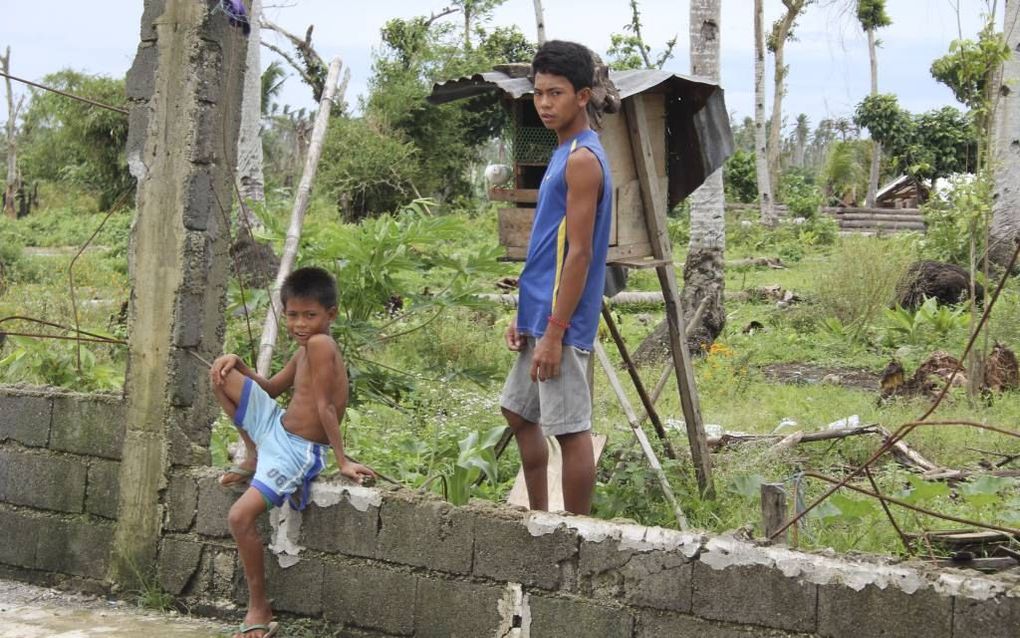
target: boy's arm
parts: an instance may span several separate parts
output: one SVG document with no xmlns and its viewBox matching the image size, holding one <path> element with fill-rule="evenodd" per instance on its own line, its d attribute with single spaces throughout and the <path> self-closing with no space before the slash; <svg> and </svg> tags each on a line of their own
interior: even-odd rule
<svg viewBox="0 0 1020 638">
<path fill-rule="evenodd" d="M 213 363 L 210 374 L 214 381 L 224 379 L 232 369 L 251 379 L 256 383 L 274 399 L 285 390 L 292 386 L 296 370 L 296 356 L 289 361 L 282 370 L 271 378 L 267 379 L 248 366 L 238 355 L 228 354 L 217 358 Z"/>
<path fill-rule="evenodd" d="M 348 395 L 348 383 L 344 367 L 335 365 L 336 345 L 328 335 L 313 335 L 307 342 L 308 367 L 315 407 L 321 424 L 336 458 L 340 473 L 360 484 L 365 476 L 373 476 L 371 470 L 349 460 L 344 453 L 344 448 L 339 426 L 346 407 Z M 340 381 L 341 393 L 339 409 L 334 403 L 333 392 L 338 377 Z"/>
<path fill-rule="evenodd" d="M 567 194 L 566 215 L 566 234 L 569 248 L 562 268 L 558 291 L 553 308 L 553 320 L 548 323 L 544 334 L 537 344 L 532 363 L 531 376 L 533 380 L 544 380 L 558 376 L 562 352 L 562 341 L 565 330 L 562 326 L 568 325 L 583 293 L 593 252 L 592 244 L 597 204 L 603 178 L 601 164 L 590 150 L 580 149 L 568 157 L 566 171 Z"/>
</svg>

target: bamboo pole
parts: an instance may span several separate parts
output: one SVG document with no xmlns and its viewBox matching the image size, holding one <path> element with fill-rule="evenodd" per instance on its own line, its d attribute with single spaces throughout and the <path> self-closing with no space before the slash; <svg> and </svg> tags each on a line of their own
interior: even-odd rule
<svg viewBox="0 0 1020 638">
<path fill-rule="evenodd" d="M 637 440 L 652 470 L 659 482 L 665 498 L 673 509 L 680 529 L 685 530 L 689 528 L 687 519 L 673 492 L 661 465 L 644 432 L 641 428 L 638 418 L 626 395 L 619 379 L 601 343 L 596 341 L 594 345 L 594 351 L 625 414 L 629 425 Z"/>
<path fill-rule="evenodd" d="M 259 375 L 268 376 L 279 327 L 279 317 L 283 310 L 280 301 L 280 290 L 284 280 L 293 269 L 297 254 L 302 227 L 327 130 L 331 107 L 333 103 L 342 64 L 340 58 L 334 58 L 329 65 L 325 89 L 314 124 L 310 143 L 304 169 L 292 211 L 279 268 L 271 292 L 271 303 L 263 327 L 256 368 Z"/>
</svg>

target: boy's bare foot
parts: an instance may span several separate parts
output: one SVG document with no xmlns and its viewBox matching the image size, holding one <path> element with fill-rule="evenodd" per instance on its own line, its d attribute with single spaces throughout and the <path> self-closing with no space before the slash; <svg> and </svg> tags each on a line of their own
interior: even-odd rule
<svg viewBox="0 0 1020 638">
<path fill-rule="evenodd" d="M 226 487 L 231 487 L 239 485 L 247 485 L 254 474 L 257 462 L 257 458 L 253 457 L 249 457 L 227 469 L 218 479 L 220 485 Z"/>
<path fill-rule="evenodd" d="M 238 632 L 234 634 L 233 638 L 270 638 L 276 635 L 279 628 L 278 623 L 272 621 L 272 610 L 267 606 L 265 607 L 249 607 L 244 619 L 239 628 Z"/>
</svg>

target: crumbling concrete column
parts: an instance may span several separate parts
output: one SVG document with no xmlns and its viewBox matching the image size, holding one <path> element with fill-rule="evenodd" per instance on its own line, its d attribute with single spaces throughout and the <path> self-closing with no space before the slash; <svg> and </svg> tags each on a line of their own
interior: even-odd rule
<svg viewBox="0 0 1020 638">
<path fill-rule="evenodd" d="M 132 103 L 128 150 L 129 165 L 138 182 L 136 219 L 132 230 L 129 261 L 131 280 L 129 356 L 125 387 L 127 423 L 121 468 L 118 519 L 110 576 L 117 583 L 132 583 L 152 570 L 164 516 L 161 499 L 170 466 L 207 462 L 208 428 L 215 416 L 204 365 L 187 351 L 192 350 L 209 359 L 220 350 L 224 331 L 223 302 L 228 273 L 228 229 L 246 43 L 240 28 L 231 25 L 213 0 L 145 0 L 140 46 L 127 79 L 127 94 Z"/>
</svg>

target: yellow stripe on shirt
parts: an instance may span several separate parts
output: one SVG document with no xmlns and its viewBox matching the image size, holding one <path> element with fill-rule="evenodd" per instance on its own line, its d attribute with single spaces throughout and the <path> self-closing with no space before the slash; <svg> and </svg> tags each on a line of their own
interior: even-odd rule
<svg viewBox="0 0 1020 638">
<path fill-rule="evenodd" d="M 564 216 L 558 228 L 557 237 L 557 245 L 556 268 L 554 279 L 554 285 L 551 309 L 552 313 L 555 309 L 563 266 L 565 261 L 566 241 L 566 211 L 564 211 Z M 574 152 L 577 147 L 577 140 L 574 138 L 568 155 Z"/>
</svg>

